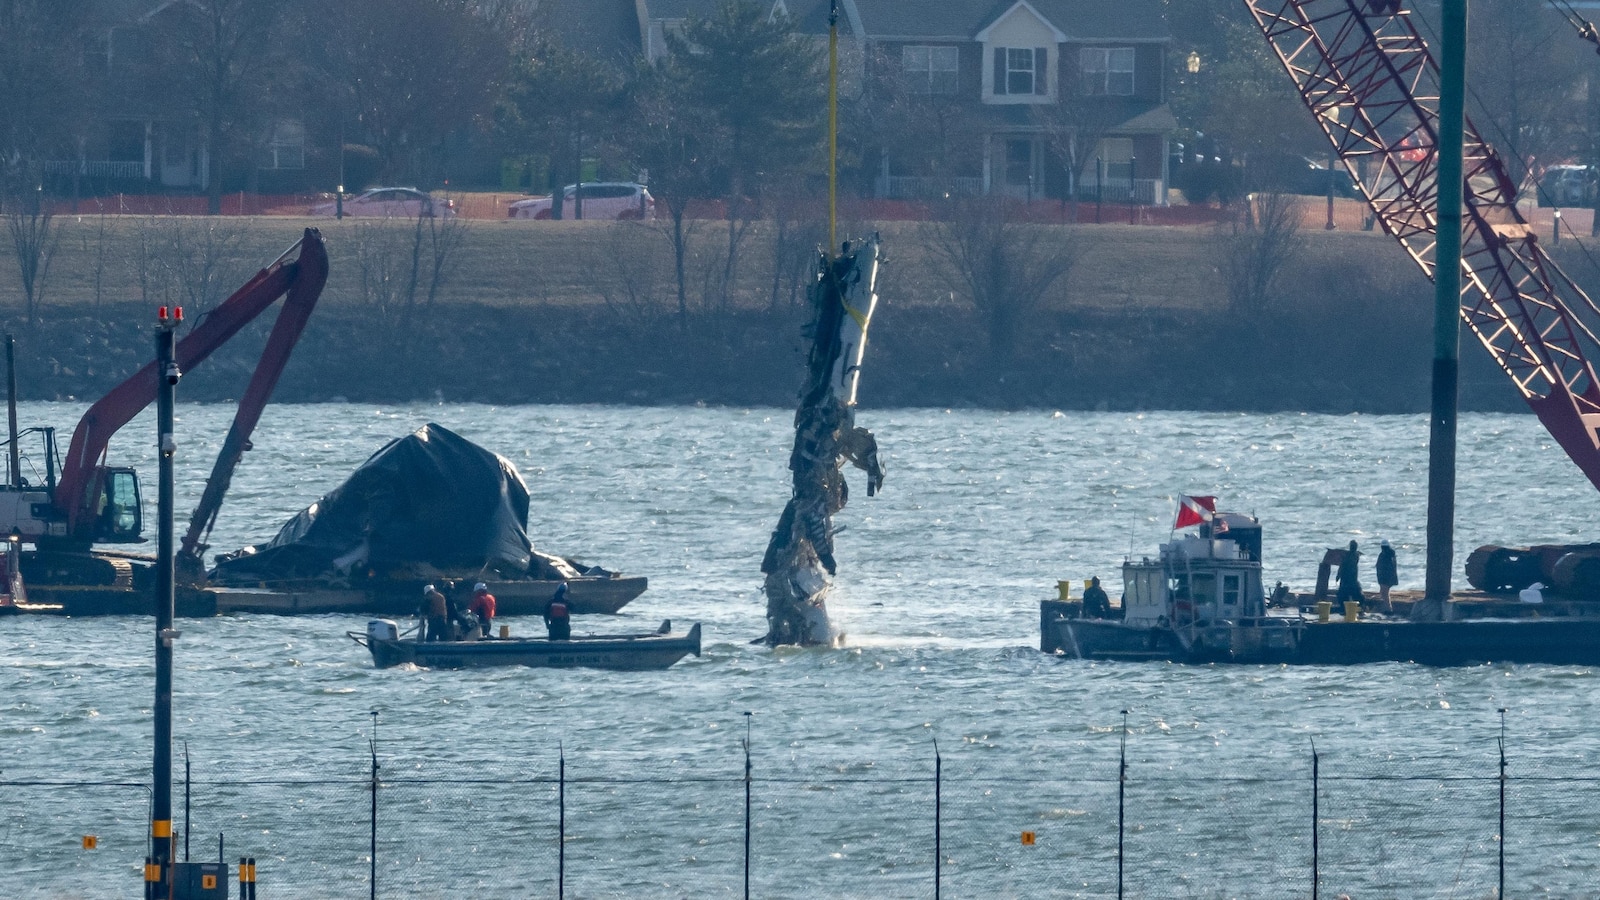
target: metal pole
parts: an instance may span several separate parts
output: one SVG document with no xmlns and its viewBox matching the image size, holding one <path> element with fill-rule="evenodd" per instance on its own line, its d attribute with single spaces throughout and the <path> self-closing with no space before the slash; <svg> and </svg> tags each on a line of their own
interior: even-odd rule
<svg viewBox="0 0 1600 900">
<path fill-rule="evenodd" d="M 1430 428 L 1425 598 L 1442 609 L 1450 596 L 1452 567 L 1460 321 L 1464 95 L 1467 0 L 1443 0 L 1441 16 L 1441 41 L 1435 275 L 1434 357 Z"/>
<path fill-rule="evenodd" d="M 935 739 L 934 743 L 935 755 L 935 900 L 940 900 L 942 881 L 942 759 Z"/>
<path fill-rule="evenodd" d="M 1136 183 L 1136 174 L 1137 156 L 1130 156 L 1129 165 L 1129 225 L 1137 224 L 1136 218 L 1137 210 Z"/>
<path fill-rule="evenodd" d="M 181 308 L 175 308 L 170 316 L 167 307 L 160 307 L 156 334 L 158 447 L 158 535 L 155 601 L 155 680 L 152 825 L 152 849 L 159 875 L 155 891 L 157 900 L 168 899 L 173 852 L 171 836 L 172 800 L 172 693 L 173 641 L 178 634 L 172 629 L 175 603 L 173 538 L 175 441 L 173 432 L 175 388 L 181 376 L 174 358 L 174 329 L 182 318 Z"/>
<path fill-rule="evenodd" d="M 1335 167 L 1337 160 L 1336 151 L 1330 148 L 1327 161 L 1327 194 L 1326 198 L 1327 214 L 1325 229 L 1329 231 L 1337 229 L 1334 219 Z"/>
<path fill-rule="evenodd" d="M 1312 839 L 1312 870 L 1313 879 L 1311 900 L 1317 900 L 1320 885 L 1319 828 L 1320 817 L 1319 800 L 1319 758 L 1313 739 L 1312 744 L 1313 778 Z"/>
<path fill-rule="evenodd" d="M 378 795 L 380 784 L 380 765 L 376 754 L 379 714 L 378 710 L 371 710 L 370 714 L 372 718 L 372 725 L 369 743 L 370 753 L 370 794 L 369 841 L 369 900 L 376 900 L 377 895 L 376 872 L 376 855 L 378 816 Z"/>
<path fill-rule="evenodd" d="M 1127 710 L 1121 712 L 1123 720 L 1122 725 L 1121 744 L 1119 756 L 1118 805 L 1117 889 L 1117 897 L 1122 900 L 1124 893 L 1124 829 L 1125 787 L 1127 766 L 1126 762 Z"/>
<path fill-rule="evenodd" d="M 11 487 L 18 489 L 22 488 L 22 479 L 20 469 L 20 453 L 18 442 L 17 392 L 14 353 L 14 340 L 12 335 L 6 334 L 6 355 L 9 457 L 9 479 Z"/>
<path fill-rule="evenodd" d="M 558 829 L 559 833 L 558 854 L 558 900 L 564 897 L 565 826 L 565 775 L 564 746 L 560 746 L 559 750 L 558 777 L 558 802 L 559 814 Z"/>
<path fill-rule="evenodd" d="M 829 257 L 838 252 L 836 220 L 837 168 L 837 101 L 838 63 L 837 0 L 831 0 L 829 15 L 829 70 L 828 93 L 828 221 Z"/>
<path fill-rule="evenodd" d="M 1505 708 L 1500 708 L 1499 765 L 1499 819 L 1498 862 L 1498 886 L 1497 900 L 1502 900 L 1505 896 L 1505 839 L 1506 783 L 1507 765 L 1505 749 Z"/>
<path fill-rule="evenodd" d="M 743 897 L 748 900 L 750 896 L 751 819 L 751 793 L 752 767 L 750 749 L 750 735 L 752 712 L 747 710 L 744 714 L 746 720 L 747 732 L 744 744 L 745 763 L 744 784 L 744 852 Z"/>
<path fill-rule="evenodd" d="M 1104 181 L 1104 168 L 1103 157 L 1097 155 L 1096 160 L 1096 216 L 1095 220 L 1096 224 L 1100 224 L 1102 220 L 1103 191 Z"/>
<path fill-rule="evenodd" d="M 191 813 L 191 760 L 187 740 L 184 744 L 185 761 L 184 810 L 184 862 L 190 861 Z"/>
</svg>

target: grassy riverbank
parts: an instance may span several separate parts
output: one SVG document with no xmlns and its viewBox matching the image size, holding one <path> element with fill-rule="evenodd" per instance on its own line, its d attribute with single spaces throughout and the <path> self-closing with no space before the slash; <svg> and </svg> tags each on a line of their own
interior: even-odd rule
<svg viewBox="0 0 1600 900">
<path fill-rule="evenodd" d="M 0 311 L 18 334 L 25 397 L 95 396 L 148 356 L 147 327 L 153 305 L 182 303 L 192 312 L 211 308 L 312 224 L 323 229 L 333 264 L 328 289 L 277 395 L 283 400 L 440 398 L 490 401 L 789 404 L 798 382 L 803 346 L 805 261 L 820 235 L 757 223 L 741 236 L 730 280 L 725 222 L 696 222 L 688 244 L 686 306 L 680 310 L 666 225 L 474 221 L 437 230 L 358 220 L 204 219 L 63 216 L 61 238 L 30 326 L 11 260 L 0 264 Z M 1025 321 L 1012 348 L 996 348 L 955 278 L 939 264 L 930 225 L 894 222 L 882 228 L 888 259 L 862 394 L 868 405 L 1411 411 L 1426 407 L 1431 287 L 1387 236 L 1353 231 L 1306 231 L 1304 248 L 1287 262 L 1264 309 L 1248 317 L 1231 314 L 1222 235 L 1216 229 L 1114 226 L 1045 226 L 1049 244 L 1073 246 L 1078 262 Z M 190 399 L 236 396 L 267 329 L 263 323 L 214 359 L 183 390 Z M 1468 407 L 1516 409 L 1517 401 L 1470 337 L 1463 343 Z M 441 260 L 442 281 L 429 297 L 433 264 Z"/>
</svg>

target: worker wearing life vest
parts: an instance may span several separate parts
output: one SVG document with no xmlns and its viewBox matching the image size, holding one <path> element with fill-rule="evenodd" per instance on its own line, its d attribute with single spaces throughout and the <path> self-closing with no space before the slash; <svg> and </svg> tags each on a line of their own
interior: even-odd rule
<svg viewBox="0 0 1600 900">
<path fill-rule="evenodd" d="M 569 640 L 571 635 L 570 614 L 566 598 L 568 591 L 568 585 L 562 582 L 547 605 L 544 615 L 544 619 L 548 629 L 549 640 L 556 641 Z"/>
<path fill-rule="evenodd" d="M 474 585 L 472 598 L 468 606 L 469 612 L 476 616 L 481 628 L 481 634 L 485 637 L 490 637 L 492 625 L 496 610 L 496 598 L 489 592 L 486 583 L 479 582 Z"/>
<path fill-rule="evenodd" d="M 427 584 L 423 590 L 422 612 L 425 618 L 425 640 L 432 642 L 451 640 L 448 599 L 432 584 Z"/>
</svg>

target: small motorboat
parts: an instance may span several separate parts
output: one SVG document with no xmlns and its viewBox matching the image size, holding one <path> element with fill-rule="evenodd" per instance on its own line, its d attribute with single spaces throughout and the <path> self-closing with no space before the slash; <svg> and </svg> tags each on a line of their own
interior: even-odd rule
<svg viewBox="0 0 1600 900">
<path fill-rule="evenodd" d="M 347 632 L 352 639 L 368 648 L 378 669 L 410 663 L 423 668 L 460 668 L 513 665 L 556 668 L 590 668 L 620 670 L 664 670 L 691 653 L 698 657 L 701 652 L 701 624 L 695 623 L 687 633 L 673 634 L 670 620 L 664 622 L 659 630 L 649 633 L 574 636 L 569 639 L 491 637 L 446 641 L 419 641 L 414 634 L 402 635 L 393 619 L 370 620 L 366 633 Z"/>
</svg>

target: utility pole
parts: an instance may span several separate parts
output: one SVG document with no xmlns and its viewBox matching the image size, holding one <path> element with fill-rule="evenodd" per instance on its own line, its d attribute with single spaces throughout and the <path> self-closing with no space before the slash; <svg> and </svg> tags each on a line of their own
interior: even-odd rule
<svg viewBox="0 0 1600 900">
<path fill-rule="evenodd" d="M 172 628 L 175 608 L 173 527 L 174 499 L 174 397 L 180 373 L 174 357 L 174 329 L 182 320 L 182 307 L 174 307 L 170 316 L 168 306 L 159 308 L 156 338 L 157 361 L 158 495 L 158 534 L 155 603 L 155 677 L 153 786 L 151 836 L 157 883 L 154 888 L 155 900 L 169 900 L 173 857 L 172 836 L 172 698 L 173 641 L 179 634 Z"/>
<path fill-rule="evenodd" d="M 1465 52 L 1467 24 L 1467 0 L 1443 0 L 1441 14 L 1440 96 L 1437 135 L 1437 206 L 1436 217 L 1434 350 L 1430 423 L 1425 601 L 1447 616 L 1453 563 L 1453 538 L 1461 304 L 1461 274 Z"/>
</svg>

